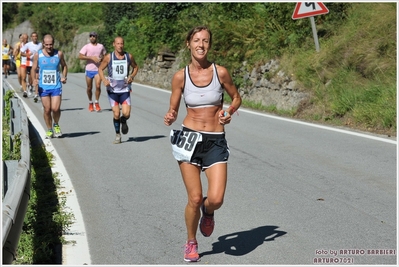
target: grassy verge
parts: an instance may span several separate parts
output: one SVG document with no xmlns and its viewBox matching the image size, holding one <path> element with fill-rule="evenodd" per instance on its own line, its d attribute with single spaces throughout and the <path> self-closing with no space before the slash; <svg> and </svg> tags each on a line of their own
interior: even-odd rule
<svg viewBox="0 0 399 267">
<path fill-rule="evenodd" d="M 316 54 L 313 49 L 296 49 L 293 53 L 284 54 L 281 60 L 284 69 L 294 74 L 311 95 L 311 101 L 294 115 L 298 118 L 339 126 L 344 126 L 375 133 L 396 136 L 397 127 L 396 116 L 397 81 L 396 76 L 397 71 L 396 62 L 396 5 L 375 3 L 367 4 L 353 4 L 352 8 L 348 10 L 348 17 L 345 24 L 341 25 L 330 38 L 320 38 L 320 51 Z"/>
<path fill-rule="evenodd" d="M 44 145 L 37 141 L 31 140 L 32 145 L 31 152 L 31 164 L 32 162 L 31 175 L 32 184 L 31 191 L 31 195 L 18 249 L 18 255 L 15 264 L 62 264 L 61 253 L 62 246 L 65 242 L 62 235 L 71 226 L 73 219 L 73 214 L 64 211 L 66 207 L 66 196 L 58 193 L 60 186 L 60 181 L 57 173 L 53 173 L 51 169 L 53 159 L 53 155 L 47 151 Z"/>
<path fill-rule="evenodd" d="M 62 244 L 65 242 L 62 235 L 71 225 L 73 221 L 73 214 L 66 211 L 66 195 L 59 193 L 60 185 L 60 181 L 57 173 L 53 173 L 51 168 L 53 164 L 53 155 L 47 151 L 42 142 L 35 137 L 35 134 L 30 131 L 29 135 L 31 144 L 31 194 L 17 251 L 17 259 L 12 263 L 18 265 L 45 264 L 62 264 L 61 253 Z M 3 160 L 15 159 L 19 159 L 20 144 L 17 134 L 14 143 L 14 150 L 10 152 L 10 143 L 9 138 L 10 134 L 9 123 L 10 117 L 9 100 L 15 95 L 9 90 L 4 98 L 6 101 L 6 108 L 3 117 L 3 124 L 2 128 L 3 132 L 3 151 L 2 156 Z"/>
</svg>

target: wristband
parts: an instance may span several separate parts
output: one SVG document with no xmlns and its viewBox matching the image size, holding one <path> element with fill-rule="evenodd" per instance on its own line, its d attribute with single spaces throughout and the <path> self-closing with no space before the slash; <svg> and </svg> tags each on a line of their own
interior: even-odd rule
<svg viewBox="0 0 399 267">
<path fill-rule="evenodd" d="M 237 115 L 239 115 L 237 110 L 234 106 L 230 105 L 229 108 L 231 108 L 233 112 L 232 114 L 233 114 L 237 112 Z"/>
</svg>

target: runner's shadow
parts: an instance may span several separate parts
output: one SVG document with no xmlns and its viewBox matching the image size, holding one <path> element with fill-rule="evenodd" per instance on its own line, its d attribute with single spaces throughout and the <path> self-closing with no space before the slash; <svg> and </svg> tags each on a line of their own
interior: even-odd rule
<svg viewBox="0 0 399 267">
<path fill-rule="evenodd" d="M 83 136 L 88 135 L 92 135 L 100 133 L 99 131 L 95 131 L 91 132 L 81 132 L 67 133 L 63 133 L 61 137 L 62 138 L 71 138 Z"/>
<path fill-rule="evenodd" d="M 149 136 L 133 137 L 129 137 L 129 139 L 125 141 L 127 142 L 143 142 L 147 141 L 151 139 L 157 139 L 167 137 L 164 135 L 157 135 L 153 136 Z"/>
<path fill-rule="evenodd" d="M 243 231 L 221 236 L 218 239 L 219 241 L 212 244 L 212 251 L 207 251 L 199 254 L 201 258 L 202 256 L 220 253 L 223 253 L 234 256 L 241 256 L 249 253 L 253 251 L 264 242 L 269 241 L 274 241 L 275 238 L 285 235 L 288 232 L 275 230 L 279 227 L 275 226 L 262 226 L 247 231 Z"/>
<path fill-rule="evenodd" d="M 61 111 L 70 111 L 79 110 L 83 110 L 83 108 L 70 108 L 68 109 L 61 109 Z"/>
</svg>

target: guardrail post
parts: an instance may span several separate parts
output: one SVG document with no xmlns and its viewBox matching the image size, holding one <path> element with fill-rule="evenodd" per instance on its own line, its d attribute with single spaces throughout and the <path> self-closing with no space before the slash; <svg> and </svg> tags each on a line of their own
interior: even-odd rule
<svg viewBox="0 0 399 267">
<path fill-rule="evenodd" d="M 7 160 L 3 161 L 3 193 L 2 197 L 3 199 L 8 190 L 10 184 L 12 184 L 18 165 L 18 161 L 16 160 Z"/>
<path fill-rule="evenodd" d="M 6 94 L 7 90 L 3 85 L 3 100 L 2 98 L 3 106 L 3 111 L 2 109 L 3 113 L 1 114 L 5 114 L 6 102 L 4 97 Z"/>
<path fill-rule="evenodd" d="M 14 135 L 22 131 L 21 120 L 21 110 L 19 104 L 19 99 L 11 99 L 11 103 L 10 101 L 11 107 L 11 117 L 10 124 L 12 138 Z"/>
</svg>

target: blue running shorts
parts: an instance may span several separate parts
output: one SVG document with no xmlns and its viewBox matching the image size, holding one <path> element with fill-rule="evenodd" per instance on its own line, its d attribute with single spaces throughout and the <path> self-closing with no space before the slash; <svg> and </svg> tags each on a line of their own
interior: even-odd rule
<svg viewBox="0 0 399 267">
<path fill-rule="evenodd" d="M 42 97 L 51 96 L 49 97 L 61 96 L 62 94 L 62 88 L 55 89 L 49 90 L 42 90 L 44 89 L 40 87 L 38 88 L 39 96 Z"/>
<path fill-rule="evenodd" d="M 86 71 L 86 76 L 90 78 L 90 79 L 94 79 L 92 78 L 96 77 L 94 76 L 98 74 L 98 71 Z"/>
</svg>

